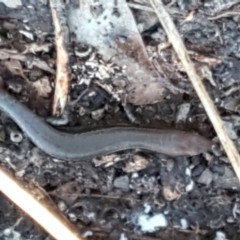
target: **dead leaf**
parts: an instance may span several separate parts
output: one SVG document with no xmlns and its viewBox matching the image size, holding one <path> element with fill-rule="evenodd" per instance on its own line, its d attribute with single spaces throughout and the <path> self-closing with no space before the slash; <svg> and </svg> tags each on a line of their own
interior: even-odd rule
<svg viewBox="0 0 240 240">
<path fill-rule="evenodd" d="M 32 65 L 37 67 L 41 69 L 51 73 L 51 74 L 55 74 L 55 70 L 53 70 L 53 69 L 49 67 L 47 63 L 37 58 L 34 58 L 32 64 Z"/>
<path fill-rule="evenodd" d="M 192 10 L 188 15 L 184 21 L 182 22 L 187 22 L 192 21 L 193 18 L 195 13 L 196 13 L 196 10 Z"/>
<path fill-rule="evenodd" d="M 170 42 L 162 42 L 162 43 L 158 45 L 158 54 L 160 55 L 162 50 L 163 50 L 170 47 L 171 46 Z"/>
<path fill-rule="evenodd" d="M 133 104 L 137 105 L 141 105 L 152 104 L 162 101 L 164 92 L 164 89 L 161 83 L 157 82 L 153 82 L 149 81 L 149 84 L 143 83 L 145 82 L 140 83 L 136 82 L 130 83 L 132 84 L 128 86 L 129 90 L 128 95 L 128 101 Z"/>
<path fill-rule="evenodd" d="M 163 189 L 163 194 L 164 198 L 168 201 L 172 201 L 179 198 L 181 195 L 176 189 L 171 189 L 171 187 L 169 186 L 164 186 Z"/>
<path fill-rule="evenodd" d="M 19 32 L 26 37 L 33 41 L 34 40 L 34 36 L 33 33 L 30 32 L 25 30 L 20 30 Z"/>
<path fill-rule="evenodd" d="M 111 60 L 112 62 L 125 69 L 127 90 L 127 98 L 128 102 L 137 105 L 149 104 L 158 102 L 163 99 L 165 92 L 165 88 L 169 86 L 165 86 L 166 80 L 159 76 L 149 59 L 147 52 L 142 39 L 140 35 L 134 18 L 125 0 L 118 1 L 118 7 L 116 13 L 117 17 L 112 13 L 112 9 L 116 9 L 113 1 L 106 1 L 100 0 L 97 6 L 93 0 L 88 1 L 81 1 L 81 9 L 70 9 L 69 14 L 69 25 L 70 31 L 74 31 L 77 36 L 77 41 L 95 47 L 102 56 L 105 61 Z M 95 6 L 94 9 L 98 6 L 101 6 L 102 11 L 98 11 L 99 15 L 93 15 L 91 6 Z M 92 16 L 90 23 L 89 16 Z M 110 24 L 112 27 L 108 28 Z"/>
<path fill-rule="evenodd" d="M 73 204 L 74 201 L 78 198 L 81 193 L 82 189 L 81 185 L 77 182 L 75 181 L 71 181 L 73 182 L 68 182 L 63 185 L 61 185 L 55 190 L 48 193 L 52 196 L 56 196 L 56 197 L 61 199 L 68 204 Z"/>
<path fill-rule="evenodd" d="M 39 45 L 35 43 L 32 43 L 24 45 L 26 49 L 21 53 L 25 54 L 30 52 L 36 54 L 34 53 L 41 52 L 49 52 L 50 48 L 51 46 L 52 48 L 52 43 L 47 43 Z"/>
<path fill-rule="evenodd" d="M 36 81 L 30 83 L 32 86 L 36 91 L 38 96 L 43 97 L 48 97 L 52 90 L 49 79 L 47 79 L 49 78 L 45 76 Z"/>
<path fill-rule="evenodd" d="M 13 59 L 9 59 L 11 60 L 3 61 L 3 65 L 14 75 L 18 75 L 25 79 L 25 80 L 27 79 L 24 74 L 22 66 L 20 62 L 20 61 Z"/>
<path fill-rule="evenodd" d="M 115 164 L 115 163 L 123 160 L 124 159 L 120 158 L 120 156 L 115 154 L 110 154 L 112 155 L 103 156 L 102 155 L 101 160 L 98 160 L 94 158 L 93 161 L 95 165 L 95 167 L 98 167 L 104 165 L 104 167 L 109 167 Z"/>
<path fill-rule="evenodd" d="M 8 59 L 12 59 L 22 61 L 27 61 L 27 57 L 25 55 L 21 54 L 20 54 L 15 50 L 4 49 L 0 49 L 0 59 L 3 60 Z M 47 63 L 35 57 L 32 60 L 31 65 L 39 68 L 52 74 L 55 74 L 55 70 L 49 67 Z"/>
<path fill-rule="evenodd" d="M 128 172 L 126 173 L 136 172 L 142 170 L 146 168 L 149 162 L 146 158 L 140 155 L 134 155 L 132 161 L 127 162 L 124 168 L 123 167 L 123 171 Z"/>
</svg>

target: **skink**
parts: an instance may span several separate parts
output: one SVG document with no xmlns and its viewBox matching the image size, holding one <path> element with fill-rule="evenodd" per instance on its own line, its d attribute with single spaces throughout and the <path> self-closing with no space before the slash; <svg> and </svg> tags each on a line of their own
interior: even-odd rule
<svg viewBox="0 0 240 240">
<path fill-rule="evenodd" d="M 171 156 L 196 155 L 204 152 L 210 150 L 212 143 L 211 141 L 197 134 L 185 132 L 180 130 L 135 128 L 130 127 L 118 127 L 103 129 L 75 134 L 62 132 L 55 129 L 50 126 L 41 119 L 25 106 L 19 102 L 5 91 L 0 88 L 0 109 L 9 115 L 9 116 L 29 138 L 33 143 L 43 151 L 52 157 L 64 160 L 80 160 L 113 153 L 124 150 L 135 149 L 141 149 L 166 154 Z"/>
</svg>

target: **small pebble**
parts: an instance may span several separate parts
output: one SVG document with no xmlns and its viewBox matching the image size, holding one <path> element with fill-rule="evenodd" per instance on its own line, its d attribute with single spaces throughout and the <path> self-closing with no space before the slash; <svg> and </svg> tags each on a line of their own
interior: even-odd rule
<svg viewBox="0 0 240 240">
<path fill-rule="evenodd" d="M 42 156 L 41 157 L 41 152 L 39 148 L 35 147 L 34 147 L 30 153 L 29 159 L 31 163 L 33 163 L 35 166 L 40 167 L 43 163 L 44 162 Z"/>
<path fill-rule="evenodd" d="M 226 221 L 226 222 L 230 223 L 234 223 L 235 221 L 233 217 L 231 216 L 229 216 Z"/>
<path fill-rule="evenodd" d="M 101 119 L 102 118 L 103 118 L 105 110 L 103 109 L 99 109 L 95 111 L 94 110 L 91 114 L 92 118 L 93 119 L 97 121 Z"/>
<path fill-rule="evenodd" d="M 66 204 L 62 201 L 59 201 L 58 203 L 58 207 L 61 212 L 64 212 L 67 208 Z"/>
<path fill-rule="evenodd" d="M 166 168 L 168 172 L 171 172 L 174 166 L 174 161 L 172 159 L 168 159 L 166 163 Z"/>
<path fill-rule="evenodd" d="M 126 237 L 125 233 L 121 233 L 119 240 L 128 240 L 127 235 Z"/>
<path fill-rule="evenodd" d="M 86 113 L 86 109 L 84 107 L 80 106 L 79 108 L 79 112 L 78 110 L 80 116 L 84 116 Z"/>
<path fill-rule="evenodd" d="M 68 215 L 71 222 L 76 222 L 77 220 L 77 216 L 73 213 L 69 213 Z"/>
<path fill-rule="evenodd" d="M 144 206 L 144 213 L 148 214 L 150 212 L 152 208 L 150 204 L 149 203 L 145 203 Z"/>
<path fill-rule="evenodd" d="M 217 231 L 216 234 L 215 238 L 213 239 L 216 240 L 227 240 L 226 237 L 225 233 L 221 231 Z"/>
<path fill-rule="evenodd" d="M 180 220 L 181 225 L 181 229 L 185 229 L 184 230 L 188 228 L 189 226 L 189 224 L 187 220 L 183 218 Z"/>
<path fill-rule="evenodd" d="M 21 239 L 21 234 L 19 232 L 15 231 L 13 227 L 9 227 L 11 228 L 8 228 L 3 231 L 3 235 L 6 236 L 2 239 L 10 240 L 11 238 L 11 240 L 16 239 L 16 240 Z"/>
<path fill-rule="evenodd" d="M 134 173 L 133 173 L 131 177 L 134 178 L 138 178 L 139 176 L 140 175 L 136 172 Z"/>
<path fill-rule="evenodd" d="M 228 167 L 226 165 L 225 167 L 225 172 L 223 176 L 219 176 L 217 180 L 214 183 L 215 188 L 226 189 L 231 189 L 229 190 L 235 189 L 239 189 L 239 181 L 234 171 Z"/>
<path fill-rule="evenodd" d="M 195 185 L 193 180 L 191 179 L 189 183 L 189 184 L 186 185 L 185 190 L 187 192 L 189 192 L 193 190 L 194 186 Z"/>
<path fill-rule="evenodd" d="M 223 120 L 224 127 L 227 132 L 229 136 L 232 140 L 236 140 L 238 137 L 235 130 L 234 131 L 234 126 L 232 122 L 224 121 Z"/>
<path fill-rule="evenodd" d="M 156 214 L 152 216 L 151 216 L 144 214 L 139 216 L 138 220 L 137 225 L 140 226 L 142 232 L 154 232 L 158 230 L 159 228 L 163 227 L 167 227 L 168 223 L 166 218 L 165 215 L 161 214 Z"/>
<path fill-rule="evenodd" d="M 218 165 L 214 165 L 211 167 L 211 171 L 214 173 L 217 173 L 218 175 L 223 176 L 225 172 L 225 165 L 223 164 L 216 164 Z"/>
<path fill-rule="evenodd" d="M 212 151 L 214 155 L 218 157 L 222 155 L 223 153 L 223 149 L 222 151 L 221 145 L 216 143 L 216 145 L 215 143 L 212 147 Z"/>
<path fill-rule="evenodd" d="M 208 186 L 212 182 L 213 178 L 212 172 L 207 168 L 205 170 L 201 175 L 197 181 L 197 182 Z"/>
<path fill-rule="evenodd" d="M 222 107 L 226 109 L 231 111 L 235 111 L 237 105 L 239 100 L 237 99 L 231 98 L 233 97 L 229 97 L 224 99 L 223 100 L 220 105 Z"/>
<path fill-rule="evenodd" d="M 203 164 L 201 164 L 197 166 L 193 169 L 192 174 L 193 177 L 197 177 L 201 175 L 202 173 L 206 168 L 207 167 Z"/>
<path fill-rule="evenodd" d="M 88 230 L 83 233 L 83 238 L 92 237 L 93 236 L 93 232 Z"/>
<path fill-rule="evenodd" d="M 113 186 L 114 184 L 114 187 L 118 188 L 124 191 L 129 191 L 129 179 L 127 175 L 123 176 L 121 176 L 116 178 L 114 181 Z"/>
<path fill-rule="evenodd" d="M 88 219 L 93 220 L 91 221 L 96 221 L 96 214 L 93 212 L 89 212 L 87 215 Z"/>
<path fill-rule="evenodd" d="M 186 122 L 190 109 L 191 106 L 190 103 L 185 103 L 181 104 L 178 108 L 178 110 L 176 120 L 177 123 L 182 122 Z"/>
<path fill-rule="evenodd" d="M 191 176 L 191 169 L 190 168 L 186 168 L 185 173 L 186 176 Z"/>
</svg>

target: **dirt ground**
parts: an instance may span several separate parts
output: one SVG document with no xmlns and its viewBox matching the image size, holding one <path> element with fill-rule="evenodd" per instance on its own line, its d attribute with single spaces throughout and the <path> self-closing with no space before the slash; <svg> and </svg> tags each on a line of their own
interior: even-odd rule
<svg viewBox="0 0 240 240">
<path fill-rule="evenodd" d="M 214 146 L 211 151 L 191 157 L 173 157 L 136 149 L 76 162 L 54 159 L 38 149 L 5 113 L 1 111 L 0 136 L 0 166 L 10 169 L 17 177 L 44 189 L 64 214 L 81 232 L 88 239 L 151 240 L 158 239 L 213 239 L 240 239 L 240 185 L 230 163 L 202 106 L 172 48 L 163 46 L 167 39 L 166 34 L 152 12 L 131 8 L 147 50 L 159 62 L 168 81 L 178 89 L 177 93 L 168 92 L 162 101 L 153 104 L 141 105 L 123 104 L 122 100 L 116 97 L 125 76 L 123 68 L 114 63 L 104 61 L 96 49 L 71 39 L 69 46 L 71 81 L 68 106 L 61 118 L 51 117 L 51 109 L 56 55 L 53 23 L 48 1 L 22 0 L 22 4 L 17 8 L 9 8 L 0 1 L 0 84 L 11 94 L 59 131 L 79 133 L 84 129 L 97 129 L 102 127 L 128 125 L 141 127 L 174 128 L 196 132 L 214 141 Z M 170 13 L 197 69 L 223 120 L 230 137 L 240 150 L 240 104 L 239 94 L 240 90 L 240 1 L 208 0 L 177 0 L 175 1 L 164 1 L 172 11 Z M 46 240 L 51 238 L 27 216 L 13 205 L 5 196 L 0 195 L 0 239 L 9 240 Z"/>
</svg>

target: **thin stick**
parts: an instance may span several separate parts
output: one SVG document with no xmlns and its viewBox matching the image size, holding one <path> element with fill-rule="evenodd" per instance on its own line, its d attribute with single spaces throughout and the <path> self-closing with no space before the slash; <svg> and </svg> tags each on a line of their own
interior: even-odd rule
<svg viewBox="0 0 240 240">
<path fill-rule="evenodd" d="M 204 108 L 219 138 L 232 165 L 239 180 L 240 180 L 240 157 L 238 152 L 233 142 L 228 135 L 225 129 L 222 121 L 214 104 L 206 90 L 200 78 L 197 73 L 180 36 L 170 16 L 166 10 L 161 0 L 149 0 L 159 19 L 168 36 L 169 40 L 170 41 L 183 65 L 194 88 L 199 97 Z"/>
<path fill-rule="evenodd" d="M 215 16 L 207 16 L 207 19 L 210 20 L 216 20 L 221 18 L 235 16 L 235 15 L 239 15 L 240 13 L 240 11 L 227 11 L 222 13 L 221 13 Z"/>
<path fill-rule="evenodd" d="M 151 7 L 143 5 L 142 5 L 135 3 L 127 3 L 130 8 L 132 8 L 136 9 L 150 12 L 154 12 L 154 11 Z"/>
<path fill-rule="evenodd" d="M 69 41 L 69 37 L 67 25 L 67 21 L 65 15 L 65 3 L 61 0 L 50 0 L 51 11 L 52 13 L 52 17 L 55 29 L 55 41 L 57 56 L 56 63 L 56 67 L 55 90 L 53 104 L 53 115 L 58 116 L 62 114 L 65 108 L 67 102 L 67 98 L 69 89 L 69 78 L 68 63 L 69 59 L 68 57 L 67 48 Z"/>
<path fill-rule="evenodd" d="M 127 3 L 130 8 L 132 8 L 145 11 L 150 12 L 154 12 L 154 9 L 152 7 L 143 5 L 136 3 Z M 180 12 L 176 10 L 170 8 L 166 8 L 167 10 L 170 14 L 175 14 L 184 15 L 187 13 L 183 12 Z"/>
<path fill-rule="evenodd" d="M 58 209 L 53 206 L 39 189 L 26 186 L 18 180 L 14 179 L 8 172 L 0 168 L 0 191 L 10 199 L 14 203 L 25 212 L 34 220 L 41 226 L 53 237 L 58 240 L 81 240 L 83 239 L 76 228 L 60 213 Z"/>
</svg>

